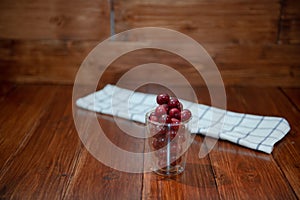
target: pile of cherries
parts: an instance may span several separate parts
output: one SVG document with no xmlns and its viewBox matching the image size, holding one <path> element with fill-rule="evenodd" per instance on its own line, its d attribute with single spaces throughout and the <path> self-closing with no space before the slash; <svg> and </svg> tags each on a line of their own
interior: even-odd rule
<svg viewBox="0 0 300 200">
<path fill-rule="evenodd" d="M 187 109 L 183 109 L 183 106 L 181 102 L 175 97 L 171 97 L 167 94 L 160 94 L 158 95 L 157 96 L 156 101 L 159 105 L 156 107 L 155 112 L 150 114 L 150 120 L 156 122 L 169 124 L 174 123 L 172 124 L 180 123 L 180 121 L 185 121 L 189 120 L 191 116 L 191 112 Z"/>
<path fill-rule="evenodd" d="M 161 168 L 168 166 L 175 166 L 181 162 L 181 157 L 177 158 L 175 157 L 181 153 L 183 148 L 182 146 L 186 139 L 187 133 L 186 127 L 185 123 L 181 123 L 189 120 L 192 116 L 191 111 L 187 109 L 183 109 L 182 103 L 175 97 L 171 97 L 167 94 L 158 94 L 156 100 L 158 105 L 155 109 L 149 116 L 149 129 L 152 136 L 150 139 L 151 146 L 154 151 L 155 149 L 155 154 L 158 159 L 157 165 Z M 167 163 L 167 160 L 171 161 L 171 163 Z M 169 144 L 169 148 L 165 147 Z"/>
</svg>

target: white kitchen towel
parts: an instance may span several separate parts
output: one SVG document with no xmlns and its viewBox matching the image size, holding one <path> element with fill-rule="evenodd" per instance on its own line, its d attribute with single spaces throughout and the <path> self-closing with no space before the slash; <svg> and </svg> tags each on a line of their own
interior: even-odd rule
<svg viewBox="0 0 300 200">
<path fill-rule="evenodd" d="M 256 150 L 262 151 L 267 153 L 271 153 L 275 143 L 282 139 L 289 131 L 290 129 L 289 123 L 285 119 L 280 117 L 262 116 L 232 112 L 213 107 L 187 101 L 180 99 L 184 108 L 187 108 L 191 110 L 193 117 L 192 128 L 191 132 L 205 135 L 225 140 Z M 76 100 L 76 105 L 79 107 L 96 112 L 112 115 L 123 118 L 143 123 L 145 123 L 145 114 L 157 106 L 155 94 L 149 94 L 137 92 L 111 85 L 106 85 L 103 89 Z"/>
</svg>

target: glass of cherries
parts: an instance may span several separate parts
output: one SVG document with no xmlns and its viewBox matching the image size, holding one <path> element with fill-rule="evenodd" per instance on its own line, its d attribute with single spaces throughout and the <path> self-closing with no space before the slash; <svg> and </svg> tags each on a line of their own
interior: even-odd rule
<svg viewBox="0 0 300 200">
<path fill-rule="evenodd" d="M 146 114 L 146 127 L 148 136 L 147 138 L 148 142 L 147 143 L 149 148 L 152 153 L 151 162 L 151 167 L 154 172 L 160 175 L 167 176 L 172 176 L 180 174 L 184 171 L 186 162 L 187 150 L 191 141 L 190 126 L 191 119 L 192 115 L 190 110 L 184 109 L 182 103 L 175 97 L 171 97 L 167 94 L 158 94 L 156 100 L 157 104 L 158 104 L 156 108 Z"/>
</svg>

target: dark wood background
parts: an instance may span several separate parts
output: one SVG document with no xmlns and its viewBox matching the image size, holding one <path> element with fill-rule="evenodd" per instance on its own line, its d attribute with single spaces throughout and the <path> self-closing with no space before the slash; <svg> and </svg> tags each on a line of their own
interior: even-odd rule
<svg viewBox="0 0 300 200">
<path fill-rule="evenodd" d="M 188 0 L 149 0 L 145 1 L 131 0 L 115 0 L 111 3 L 107 0 L 48 0 L 0 0 L 0 80 L 21 83 L 49 83 L 72 84 L 80 64 L 87 55 L 97 44 L 110 36 L 110 10 L 114 9 L 114 31 L 118 33 L 136 27 L 153 26 L 171 28 L 186 34 L 201 43 L 210 54 L 219 68 L 226 85 L 278 86 L 293 87 L 300 87 L 300 61 L 299 57 L 300 49 L 300 1 L 294 0 Z M 120 74 L 128 69 L 124 61 L 117 68 Z M 155 53 L 143 52 L 138 53 L 151 56 Z"/>
</svg>

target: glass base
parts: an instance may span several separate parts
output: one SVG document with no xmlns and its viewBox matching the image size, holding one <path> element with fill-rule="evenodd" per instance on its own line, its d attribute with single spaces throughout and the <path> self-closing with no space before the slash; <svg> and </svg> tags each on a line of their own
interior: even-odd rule
<svg viewBox="0 0 300 200">
<path fill-rule="evenodd" d="M 166 176 L 170 177 L 171 176 L 175 176 L 180 174 L 184 171 L 184 167 L 179 165 L 172 167 L 166 167 L 162 169 L 158 169 L 153 171 L 155 173 L 162 176 Z"/>
</svg>

